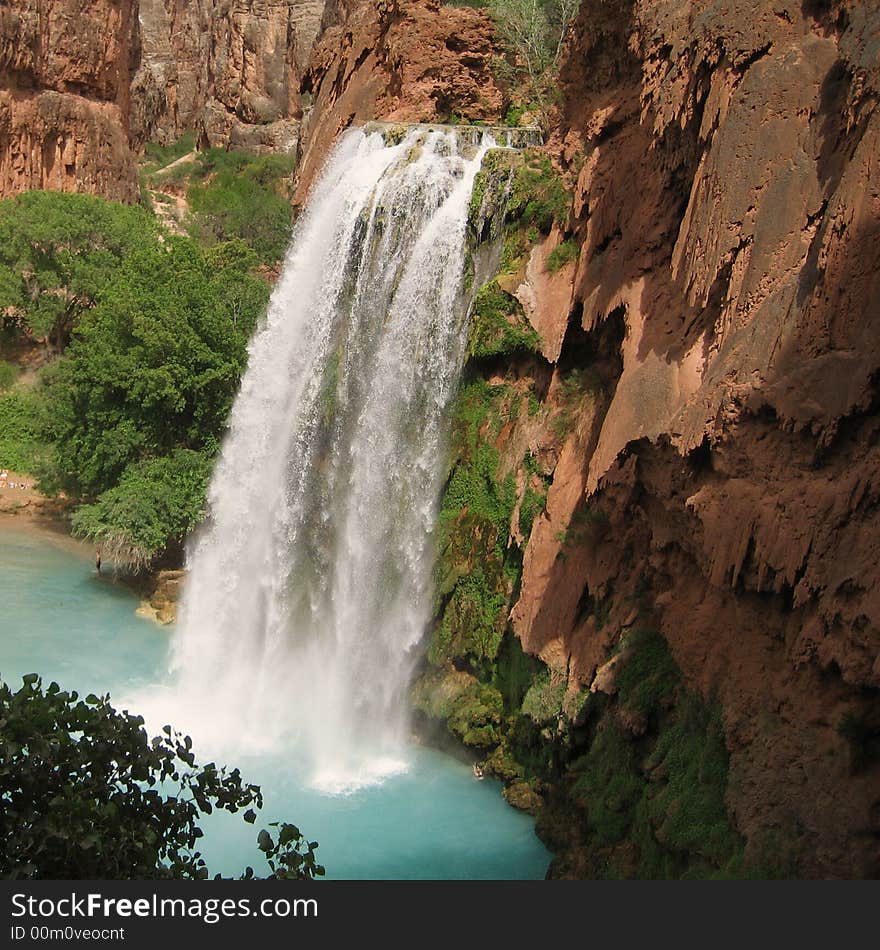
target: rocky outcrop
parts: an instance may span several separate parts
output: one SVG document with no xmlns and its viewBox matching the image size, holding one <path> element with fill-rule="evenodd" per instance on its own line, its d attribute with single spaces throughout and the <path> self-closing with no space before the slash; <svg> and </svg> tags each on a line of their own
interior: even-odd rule
<svg viewBox="0 0 880 950">
<path fill-rule="evenodd" d="M 302 91 L 312 102 L 304 124 L 296 201 L 300 204 L 335 139 L 349 125 L 375 119 L 404 122 L 499 120 L 503 99 L 491 66 L 498 55 L 491 22 L 484 11 L 443 5 L 439 0 L 381 0 L 377 3 L 338 2 L 328 6 L 323 32 L 303 78 Z"/>
<path fill-rule="evenodd" d="M 140 137 L 171 143 L 187 130 L 196 130 L 207 144 L 253 149 L 290 149 L 296 146 L 300 118 L 299 86 L 323 13 L 323 0 L 236 0 L 232 2 L 205 0 L 182 4 L 166 0 L 140 0 L 141 63 L 133 82 L 133 125 Z"/>
<path fill-rule="evenodd" d="M 129 147 L 128 120 L 130 74 L 136 41 L 136 3 L 132 0 L 99 0 L 90 4 L 77 0 L 17 0 L 0 8 L 0 197 L 33 188 L 90 192 L 125 201 L 134 200 L 138 191 L 136 172 Z"/>
<path fill-rule="evenodd" d="M 565 97 L 551 149 L 572 183 L 575 198 L 568 230 L 582 246 L 569 299 L 556 310 L 555 336 L 564 335 L 560 361 L 620 338 L 620 374 L 605 388 L 606 407 L 570 435 L 525 553 L 520 596 L 511 619 L 524 648 L 567 669 L 571 689 L 588 688 L 636 604 L 646 602 L 688 684 L 720 702 L 730 765 L 727 805 L 752 857 L 769 841 L 783 841 L 797 874 L 848 877 L 880 874 L 880 557 L 878 456 L 880 355 L 880 11 L 856 2 L 607 2 L 582 5 L 561 78 Z M 585 517 L 602 528 L 565 537 L 566 527 Z"/>
</svg>

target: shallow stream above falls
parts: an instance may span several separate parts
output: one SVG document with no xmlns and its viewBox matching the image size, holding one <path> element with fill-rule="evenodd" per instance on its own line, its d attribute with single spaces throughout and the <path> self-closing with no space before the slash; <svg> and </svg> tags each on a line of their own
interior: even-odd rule
<svg viewBox="0 0 880 950">
<path fill-rule="evenodd" d="M 318 854 L 331 878 L 404 879 L 522 879 L 543 878 L 550 856 L 534 833 L 532 819 L 506 805 L 496 782 L 475 780 L 468 765 L 427 748 L 412 745 L 405 749 L 405 771 L 348 794 L 324 794 L 305 784 L 295 748 L 285 748 L 257 756 L 237 756 L 231 765 L 240 767 L 246 780 L 260 783 L 266 802 L 256 826 L 245 825 L 240 816 L 213 815 L 204 822 L 203 851 L 213 874 L 237 875 L 250 863 L 258 874 L 265 872 L 255 842 L 256 831 L 271 820 L 289 820 L 320 843 Z M 0 528 L 0 675 L 15 688 L 24 673 L 33 672 L 80 692 L 110 693 L 115 705 L 141 712 L 127 697 L 151 695 L 151 722 L 162 713 L 161 684 L 167 680 L 170 632 L 136 616 L 137 598 L 106 576 L 96 577 L 89 553 L 62 536 L 5 523 Z M 186 722 L 172 721 L 180 731 L 192 731 Z M 202 762 L 214 757 L 199 752 L 198 740 L 194 749 Z"/>
</svg>

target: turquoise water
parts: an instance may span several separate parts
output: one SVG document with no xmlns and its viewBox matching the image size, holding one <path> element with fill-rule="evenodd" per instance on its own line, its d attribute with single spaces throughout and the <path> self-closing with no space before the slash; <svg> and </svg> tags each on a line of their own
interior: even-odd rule
<svg viewBox="0 0 880 950">
<path fill-rule="evenodd" d="M 469 766 L 429 749 L 413 746 L 409 751 L 407 772 L 348 795 L 326 795 L 300 784 L 295 755 L 242 758 L 231 764 L 240 767 L 246 780 L 261 784 L 266 802 L 256 828 L 269 821 L 286 820 L 296 823 L 309 838 L 319 840 L 319 857 L 333 878 L 522 879 L 543 878 L 550 856 L 533 832 L 533 820 L 505 805 L 496 782 L 474 780 Z M 125 698 L 165 681 L 170 631 L 135 615 L 136 597 L 108 577 L 96 577 L 89 555 L 60 536 L 3 526 L 0 534 L 0 676 L 15 687 L 24 673 L 35 672 L 68 688 Z M 236 875 L 249 863 L 259 875 L 265 871 L 255 844 L 255 828 L 226 813 L 206 818 L 202 850 L 213 874 Z M 187 723 L 173 722 L 175 727 L 186 732 Z"/>
</svg>

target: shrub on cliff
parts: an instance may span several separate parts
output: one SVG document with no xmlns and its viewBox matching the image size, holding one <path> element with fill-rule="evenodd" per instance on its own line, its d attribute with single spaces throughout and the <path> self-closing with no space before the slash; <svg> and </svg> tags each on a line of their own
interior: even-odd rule
<svg viewBox="0 0 880 950">
<path fill-rule="evenodd" d="M 52 683 L 44 690 L 37 674 L 28 674 L 17 692 L 0 682 L 0 856 L 0 877 L 16 879 L 109 879 L 206 878 L 209 870 L 196 846 L 202 834 L 198 821 L 215 808 L 242 815 L 251 824 L 263 802 L 259 787 L 244 783 L 238 770 L 197 764 L 190 739 L 165 726 L 162 737 L 148 738 L 142 718 L 113 709 L 107 697 L 81 697 Z M 272 878 L 309 879 L 325 873 L 315 859 L 316 842 L 307 842 L 293 825 L 281 824 L 277 841 L 264 829 L 258 837 L 258 846 L 269 862 Z"/>
</svg>

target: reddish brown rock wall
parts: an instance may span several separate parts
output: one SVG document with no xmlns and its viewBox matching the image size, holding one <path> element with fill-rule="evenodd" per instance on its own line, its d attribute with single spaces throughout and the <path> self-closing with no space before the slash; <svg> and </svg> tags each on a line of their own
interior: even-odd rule
<svg viewBox="0 0 880 950">
<path fill-rule="evenodd" d="M 136 41 L 136 4 L 131 0 L 100 0 L 94 4 L 78 0 L 18 0 L 0 9 L 0 195 L 7 195 L 31 188 L 91 192 L 122 200 L 132 200 L 138 195 L 137 178 L 129 149 L 128 120 L 130 69 Z"/>
<path fill-rule="evenodd" d="M 611 610 L 601 638 L 615 640 L 636 600 L 649 590 L 657 621 L 688 681 L 721 700 L 731 761 L 730 810 L 753 850 L 772 833 L 791 846 L 801 874 L 857 876 L 880 874 L 880 768 L 875 757 L 860 758 L 840 729 L 848 717 L 876 736 L 880 726 L 880 490 L 878 467 L 880 343 L 880 11 L 863 3 L 750 0 L 737 5 L 706 0 L 596 2 L 581 7 L 562 77 L 565 100 L 551 147 L 575 186 L 572 228 L 583 243 L 570 304 L 556 314 L 561 326 L 598 340 L 624 326 L 622 371 L 589 435 L 575 433 L 584 454 L 564 452 L 550 491 L 547 517 L 535 526 L 525 557 L 521 599 L 512 613 L 515 628 L 529 652 L 567 657 L 572 678 L 588 685 L 606 649 L 593 625 L 579 622 L 579 604 L 592 597 Z M 584 508 L 601 511 L 608 524 L 558 556 L 560 528 Z"/>
</svg>

